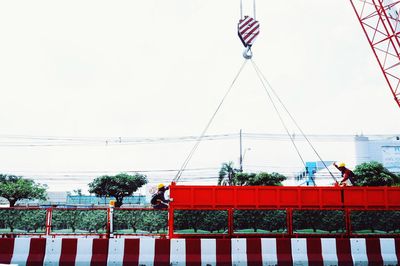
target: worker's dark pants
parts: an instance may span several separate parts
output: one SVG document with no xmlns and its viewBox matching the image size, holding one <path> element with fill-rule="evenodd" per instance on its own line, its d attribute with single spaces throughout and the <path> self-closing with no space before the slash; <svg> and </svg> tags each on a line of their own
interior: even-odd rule
<svg viewBox="0 0 400 266">
<path fill-rule="evenodd" d="M 168 205 L 163 203 L 159 203 L 161 204 L 155 205 L 152 207 L 155 209 L 167 209 L 168 207 Z"/>
</svg>

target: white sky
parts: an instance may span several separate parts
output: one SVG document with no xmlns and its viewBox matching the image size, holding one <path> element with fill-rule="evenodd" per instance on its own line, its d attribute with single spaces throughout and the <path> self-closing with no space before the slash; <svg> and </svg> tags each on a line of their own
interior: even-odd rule
<svg viewBox="0 0 400 266">
<path fill-rule="evenodd" d="M 0 1 L 0 140 L 2 144 L 16 141 L 4 135 L 59 136 L 112 139 L 117 138 L 175 137 L 200 134 L 229 86 L 243 61 L 243 48 L 236 32 L 239 15 L 239 1 L 216 0 L 76 1 Z M 257 3 L 257 18 L 261 25 L 261 32 L 253 47 L 254 59 L 305 132 L 317 134 L 395 134 L 400 132 L 399 109 L 396 105 L 349 2 L 333 0 L 259 1 Z M 180 167 L 194 142 L 146 145 L 42 147 L 8 147 L 0 145 L 0 171 L 34 177 L 41 182 L 47 182 L 52 190 L 70 190 L 83 187 L 100 173 L 133 170 L 176 169 Z M 285 133 L 249 61 L 207 134 L 237 133 L 240 128 L 249 133 Z M 248 140 L 244 145 L 251 150 L 246 153 L 245 165 L 260 166 L 265 170 L 302 167 L 289 142 L 255 141 Z M 203 142 L 187 168 L 212 168 L 203 174 L 216 176 L 221 162 L 238 160 L 238 140 Z M 325 160 L 354 160 L 352 142 L 316 142 L 316 146 Z M 151 182 L 168 181 L 174 173 L 163 174 L 151 172 L 148 176 Z M 317 160 L 309 151 L 304 151 L 306 160 Z M 296 132 L 292 124 L 289 131 Z M 300 147 L 305 148 L 304 142 L 300 142 Z"/>
</svg>

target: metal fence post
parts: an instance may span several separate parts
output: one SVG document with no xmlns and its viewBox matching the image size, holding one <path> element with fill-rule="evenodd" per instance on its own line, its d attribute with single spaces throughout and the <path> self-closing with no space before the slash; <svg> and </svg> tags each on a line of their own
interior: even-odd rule
<svg viewBox="0 0 400 266">
<path fill-rule="evenodd" d="M 233 216 L 234 210 L 233 208 L 229 208 L 228 211 L 228 236 L 231 237 L 232 237 L 234 230 L 233 226 L 234 228 Z"/>
<path fill-rule="evenodd" d="M 174 209 L 171 203 L 170 203 L 168 211 L 168 238 L 171 239 L 173 238 L 174 234 Z"/>
<path fill-rule="evenodd" d="M 288 208 L 286 209 L 287 213 L 287 230 L 290 237 L 294 236 L 293 235 L 293 210 L 292 208 Z"/>
<path fill-rule="evenodd" d="M 46 229 L 46 236 L 50 235 L 51 231 L 51 227 L 52 215 L 52 207 L 46 209 L 46 225 L 45 223 Z"/>
<path fill-rule="evenodd" d="M 346 232 L 346 236 L 349 237 L 352 235 L 351 228 L 351 224 L 350 209 L 346 208 L 345 211 L 345 220 Z"/>
<path fill-rule="evenodd" d="M 110 200 L 109 204 L 108 213 L 108 230 L 107 234 L 108 238 L 113 238 L 114 236 L 114 232 L 113 228 L 114 226 L 113 221 L 113 217 L 115 204 L 115 200 Z"/>
</svg>

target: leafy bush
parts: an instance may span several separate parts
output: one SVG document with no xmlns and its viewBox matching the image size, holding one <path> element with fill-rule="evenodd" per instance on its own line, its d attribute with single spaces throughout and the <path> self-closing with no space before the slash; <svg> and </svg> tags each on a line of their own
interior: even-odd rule
<svg viewBox="0 0 400 266">
<path fill-rule="evenodd" d="M 286 211 L 282 210 L 234 210 L 234 232 L 246 231 L 247 232 L 250 228 L 255 233 L 260 231 L 258 230 L 273 232 L 282 232 L 286 231 Z"/>
<path fill-rule="evenodd" d="M 400 232 L 400 211 L 352 211 L 350 215 L 352 231 L 356 233 L 391 233 Z"/>
<path fill-rule="evenodd" d="M 400 186 L 400 176 L 395 174 L 391 172 L 387 169 L 380 163 L 373 161 L 371 162 L 363 163 L 356 166 L 354 172 L 356 176 L 356 185 L 361 186 Z"/>
<path fill-rule="evenodd" d="M 338 210 L 326 210 L 322 211 L 318 210 L 293 210 L 293 231 L 299 233 L 309 233 L 310 229 L 314 234 L 318 231 L 322 231 L 331 233 L 336 232 L 345 232 L 345 218 L 344 211 Z"/>
<path fill-rule="evenodd" d="M 228 225 L 228 215 L 227 211 L 221 210 L 212 211 L 204 210 L 178 210 L 174 212 L 174 227 L 175 231 L 181 231 L 180 233 L 184 232 L 191 233 L 198 233 L 198 231 L 213 233 L 226 233 Z"/>
<path fill-rule="evenodd" d="M 105 232 L 107 223 L 107 214 L 106 210 L 53 210 L 52 217 L 52 231 L 60 233 L 96 233 Z"/>
<path fill-rule="evenodd" d="M 25 233 L 43 233 L 45 230 L 46 224 L 46 210 L 34 210 L 12 209 L 2 209 L 0 212 L 0 227 L 3 232 L 9 232 L 14 233 L 12 232 Z"/>
<path fill-rule="evenodd" d="M 168 223 L 168 212 L 164 210 L 130 210 L 116 209 L 114 212 L 114 232 L 117 233 L 158 233 L 167 231 Z"/>
</svg>

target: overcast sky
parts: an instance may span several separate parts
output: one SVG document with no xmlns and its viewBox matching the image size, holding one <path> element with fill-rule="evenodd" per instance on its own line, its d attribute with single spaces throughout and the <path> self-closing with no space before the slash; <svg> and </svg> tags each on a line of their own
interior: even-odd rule
<svg viewBox="0 0 400 266">
<path fill-rule="evenodd" d="M 0 8 L 0 143 L 0 172 L 26 175 L 50 184 L 50 190 L 70 190 L 84 186 L 100 173 L 136 170 L 171 170 L 179 168 L 194 143 L 190 142 L 132 145 L 100 145 L 19 147 L 3 145 L 22 141 L 17 136 L 83 137 L 88 142 L 93 139 L 116 139 L 193 136 L 199 135 L 215 110 L 243 62 L 243 47 L 236 33 L 239 16 L 239 1 L 216 0 L 76 1 L 39 1 L 0 1 Z M 304 131 L 313 134 L 400 134 L 399 112 L 349 1 L 321 0 L 263 1 L 258 0 L 256 17 L 262 29 L 253 47 L 254 60 Z M 286 134 L 249 61 L 245 66 L 226 101 L 206 134 L 238 133 L 240 129 L 249 133 L 269 133 Z M 264 170 L 302 166 L 289 141 L 265 141 L 247 139 L 244 145 L 247 150 L 245 161 L 246 165 L 262 166 Z M 238 161 L 238 142 L 236 138 L 203 142 L 187 168 L 206 168 L 204 176 L 217 175 L 220 164 L 225 161 Z M 327 160 L 354 160 L 353 144 L 348 141 L 328 142 L 317 142 L 316 146 Z M 148 172 L 150 182 L 168 181 L 175 173 Z M 317 160 L 309 151 L 304 151 L 306 160 Z M 186 175 L 188 181 L 203 174 L 198 172 Z M 291 133 L 298 133 L 292 124 L 288 124 Z M 252 1 L 244 1 L 246 11 Z M 33 143 L 33 139 L 27 138 L 26 143 Z M 299 147 L 307 149 L 302 141 Z"/>
</svg>

